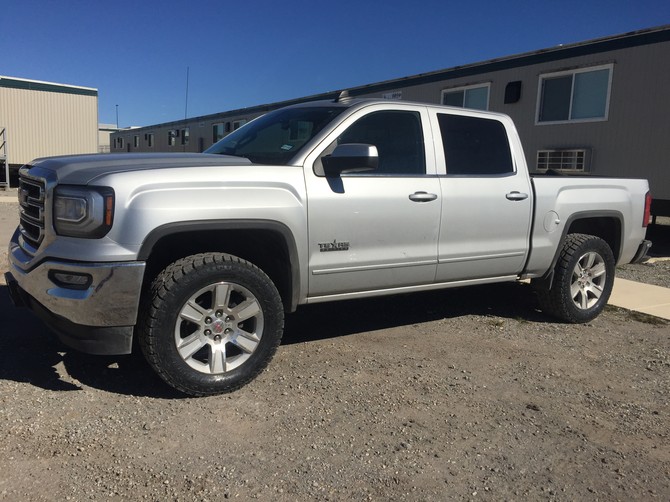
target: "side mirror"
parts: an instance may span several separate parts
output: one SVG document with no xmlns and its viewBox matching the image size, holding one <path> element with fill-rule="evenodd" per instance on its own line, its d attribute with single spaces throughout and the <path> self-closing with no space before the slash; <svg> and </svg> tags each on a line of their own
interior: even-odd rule
<svg viewBox="0 0 670 502">
<path fill-rule="evenodd" d="M 331 154 L 322 158 L 323 169 L 326 176 L 337 176 L 343 173 L 363 172 L 370 171 L 377 169 L 379 162 L 379 157 L 377 148 L 373 145 L 365 144 L 353 143 L 338 145 Z"/>
</svg>

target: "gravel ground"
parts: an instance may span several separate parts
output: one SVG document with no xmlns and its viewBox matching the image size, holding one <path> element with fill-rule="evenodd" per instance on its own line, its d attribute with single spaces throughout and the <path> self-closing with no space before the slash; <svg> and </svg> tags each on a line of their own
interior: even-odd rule
<svg viewBox="0 0 670 502">
<path fill-rule="evenodd" d="M 670 499 L 670 323 L 612 307 L 587 326 L 555 323 L 536 310 L 532 290 L 524 284 L 506 284 L 377 299 L 309 306 L 288 317 L 285 338 L 269 368 L 248 386 L 230 395 L 199 399 L 183 398 L 166 387 L 138 357 L 91 357 L 65 349 L 29 312 L 10 307 L 6 287 L 0 286 L 0 500 L 154 500 L 197 501 L 234 499 L 287 500 L 666 500 Z M 646 277 L 668 273 L 656 265 L 639 268 Z M 0 225 L 9 208 L 0 203 Z"/>
<path fill-rule="evenodd" d="M 616 276 L 621 278 L 668 288 L 670 288 L 670 260 L 665 260 L 661 261 L 656 261 L 640 264 L 622 266 L 617 268 Z"/>
</svg>

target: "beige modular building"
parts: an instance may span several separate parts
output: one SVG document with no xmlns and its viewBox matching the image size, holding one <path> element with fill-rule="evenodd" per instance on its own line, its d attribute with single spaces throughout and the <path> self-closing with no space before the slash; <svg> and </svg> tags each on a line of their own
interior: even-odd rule
<svg viewBox="0 0 670 502">
<path fill-rule="evenodd" d="M 84 87 L 10 77 L 0 76 L 0 165 L 2 182 L 6 180 L 3 162 L 10 168 L 14 169 L 39 157 L 71 154 L 98 153 L 98 91 L 94 88 Z"/>
</svg>

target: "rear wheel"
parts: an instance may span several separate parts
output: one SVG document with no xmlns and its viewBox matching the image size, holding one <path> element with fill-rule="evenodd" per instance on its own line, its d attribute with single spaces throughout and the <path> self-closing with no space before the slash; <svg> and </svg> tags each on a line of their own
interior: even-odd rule
<svg viewBox="0 0 670 502">
<path fill-rule="evenodd" d="M 233 256 L 220 253 L 206 253 L 181 259 L 167 267 L 153 282 L 146 301 L 139 336 L 140 345 L 150 365 L 171 386 L 189 395 L 200 396 L 230 392 L 248 383 L 267 366 L 281 340 L 283 329 L 283 306 L 276 288 L 268 276 L 252 264 Z"/>
<path fill-rule="evenodd" d="M 550 290 L 537 290 L 541 308 L 546 313 L 567 322 L 580 323 L 591 321 L 598 316 L 608 302 L 613 286 L 615 271 L 615 262 L 613 254 L 608 244 L 598 237 L 582 234 L 568 234 L 554 271 L 554 280 Z"/>
</svg>

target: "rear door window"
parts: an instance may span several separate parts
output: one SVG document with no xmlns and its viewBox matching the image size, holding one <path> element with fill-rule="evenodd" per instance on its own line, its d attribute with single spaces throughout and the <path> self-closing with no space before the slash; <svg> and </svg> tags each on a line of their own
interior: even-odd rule
<svg viewBox="0 0 670 502">
<path fill-rule="evenodd" d="M 437 114 L 446 161 L 446 175 L 477 176 L 509 175 L 513 173 L 514 169 L 507 135 L 503 124 L 496 120 L 466 116 L 447 114 Z"/>
</svg>

